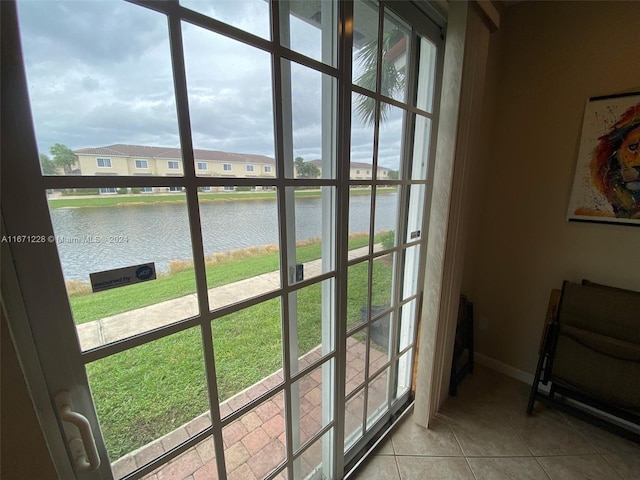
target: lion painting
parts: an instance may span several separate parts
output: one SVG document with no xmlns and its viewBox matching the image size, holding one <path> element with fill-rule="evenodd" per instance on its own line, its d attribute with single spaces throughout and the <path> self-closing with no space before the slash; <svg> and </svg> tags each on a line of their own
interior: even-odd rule
<svg viewBox="0 0 640 480">
<path fill-rule="evenodd" d="M 626 110 L 620 118 L 606 134 L 599 137 L 599 142 L 589 166 L 591 173 L 591 180 L 594 186 L 607 200 L 611 206 L 614 216 L 618 218 L 640 219 L 640 155 L 638 151 L 638 145 L 640 141 L 640 103 Z"/>
</svg>

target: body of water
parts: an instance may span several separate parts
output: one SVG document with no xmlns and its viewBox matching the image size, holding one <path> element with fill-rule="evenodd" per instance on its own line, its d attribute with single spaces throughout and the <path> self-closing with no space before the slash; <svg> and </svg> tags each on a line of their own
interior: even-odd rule
<svg viewBox="0 0 640 480">
<path fill-rule="evenodd" d="M 166 271 L 170 260 L 193 260 L 186 203 L 157 203 L 109 207 L 57 209 L 50 211 L 65 279 L 89 281 L 89 273 L 154 261 L 158 271 Z M 244 200 L 223 202 L 201 202 L 200 211 L 205 255 L 255 246 L 279 245 L 277 201 L 273 200 Z M 322 199 L 318 198 L 298 198 L 295 203 L 295 233 L 297 242 L 321 237 Z M 396 229 L 398 193 L 385 193 L 377 197 L 375 231 Z M 350 198 L 349 233 L 369 232 L 370 196 L 357 195 Z"/>
</svg>

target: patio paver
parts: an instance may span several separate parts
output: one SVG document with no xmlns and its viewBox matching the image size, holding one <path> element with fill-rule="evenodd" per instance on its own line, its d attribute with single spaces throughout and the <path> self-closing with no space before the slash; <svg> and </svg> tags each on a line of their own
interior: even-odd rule
<svg viewBox="0 0 640 480">
<path fill-rule="evenodd" d="M 285 444 L 286 440 L 282 393 L 278 393 L 223 429 L 225 460 L 228 478 L 240 478 L 249 480 L 263 477 L 284 461 L 286 452 Z M 170 323 L 176 320 L 170 313 L 173 307 L 181 309 L 181 319 L 195 297 L 189 296 L 78 326 L 78 333 L 83 350 L 118 338 L 122 338 Z M 218 478 L 213 441 L 210 437 L 145 477 L 148 480 L 198 480 Z M 210 425 L 210 416 L 206 411 L 201 416 L 147 445 L 113 462 L 112 467 L 117 479 L 125 475 L 179 444 Z M 322 425 L 322 368 L 317 368 L 299 380 L 300 441 L 305 441 L 319 431 Z M 283 383 L 283 372 L 279 370 L 219 405 L 222 418 L 243 407 L 249 402 Z M 348 392 L 364 380 L 366 345 L 352 336 L 347 339 L 348 353 Z M 321 459 L 321 449 L 319 442 L 302 455 L 302 469 L 309 473 Z M 348 403 L 347 422 L 355 427 L 362 417 L 363 401 L 359 400 Z M 321 348 L 317 347 L 299 359 L 299 370 L 321 358 Z M 382 366 L 386 360 L 386 354 L 371 347 L 369 365 Z M 225 294 L 234 290 L 242 292 L 243 299 L 255 278 L 247 282 L 225 286 Z M 274 288 L 272 280 L 255 282 L 256 288 Z M 350 257 L 362 256 L 362 252 L 355 250 L 350 252 Z M 139 320 L 148 317 L 154 318 L 153 325 Z M 378 395 L 370 395 L 370 400 L 383 401 Z M 148 315 L 149 308 L 153 308 L 154 315 Z M 275 478 L 287 478 L 285 474 Z M 110 330 L 117 323 L 117 329 Z M 164 324 L 158 318 L 164 318 Z M 305 267 L 305 272 L 312 272 Z"/>
<path fill-rule="evenodd" d="M 283 394 L 278 394 L 242 416 L 223 429 L 225 457 L 228 478 L 259 479 L 270 472 L 285 459 L 285 426 L 282 400 L 273 401 Z M 212 438 L 209 438 L 143 478 L 147 480 L 201 480 L 218 478 Z M 210 425 L 209 415 L 207 411 L 200 416 L 161 438 L 127 455 L 113 463 L 112 467 L 118 478 L 138 468 L 176 444 L 178 440 L 182 441 Z M 300 442 L 304 442 L 319 431 L 322 425 L 321 385 L 312 375 L 304 376 L 306 393 L 300 400 Z M 346 418 L 349 431 L 353 431 L 362 419 L 363 398 L 359 395 L 348 404 Z M 230 414 L 231 410 L 223 408 L 238 397 L 250 400 L 249 391 L 268 391 L 264 384 L 272 384 L 271 377 L 282 378 L 282 372 L 278 371 L 223 403 L 220 408 Z M 301 463 L 303 470 L 309 472 L 321 461 L 320 442 L 303 454 Z M 384 400 L 384 392 L 370 392 L 369 403 L 377 405 Z M 372 356 L 385 356 L 382 352 L 371 349 Z M 302 368 L 313 362 L 302 357 Z M 317 352 L 309 353 L 310 358 L 315 359 Z"/>
</svg>

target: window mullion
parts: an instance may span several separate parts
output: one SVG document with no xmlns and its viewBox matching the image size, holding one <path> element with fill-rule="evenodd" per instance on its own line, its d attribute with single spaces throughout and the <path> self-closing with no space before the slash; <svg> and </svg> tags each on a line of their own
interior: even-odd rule
<svg viewBox="0 0 640 480">
<path fill-rule="evenodd" d="M 297 293 L 288 291 L 291 277 L 289 270 L 295 263 L 295 201 L 293 187 L 286 187 L 281 184 L 279 195 L 280 239 L 281 256 L 280 260 L 281 280 L 286 296 L 282 303 L 282 323 L 285 396 L 285 413 L 287 473 L 288 478 L 298 478 L 300 473 L 300 461 L 292 462 L 294 447 L 299 445 L 299 404 L 298 385 L 291 382 L 291 376 L 298 371 L 297 320 Z M 274 103 L 274 110 L 276 130 L 277 172 L 278 179 L 293 178 L 293 159 L 292 120 L 293 111 L 292 100 L 291 71 L 290 63 L 282 59 L 280 46 L 284 37 L 285 44 L 289 44 L 288 6 L 287 2 L 271 2 L 272 28 L 275 50 L 273 55 Z M 287 16 L 281 13 L 280 8 L 287 9 Z"/>
<path fill-rule="evenodd" d="M 337 140 L 337 155 L 336 176 L 338 183 L 336 195 L 337 210 L 335 214 L 337 219 L 337 239 L 335 255 L 337 275 L 336 288 L 336 321 L 335 344 L 336 352 L 334 394 L 334 419 L 335 423 L 333 453 L 334 460 L 331 478 L 343 478 L 345 465 L 345 421 L 346 407 L 345 396 L 346 382 L 347 324 L 342 319 L 346 318 L 347 306 L 348 251 L 349 215 L 351 108 L 352 49 L 353 45 L 353 19 L 354 7 L 353 2 L 339 2 L 338 16 L 338 68 L 341 75 L 338 81 Z"/>
<path fill-rule="evenodd" d="M 338 93 L 335 79 L 327 75 L 322 75 L 322 107 L 321 118 L 322 140 L 322 169 L 324 178 L 336 178 L 337 123 L 336 110 Z M 329 186 L 322 186 L 322 203 L 322 271 L 327 272 L 336 268 L 336 188 Z M 329 354 L 335 344 L 336 304 L 336 281 L 322 282 L 321 312 L 322 318 L 322 355 Z M 331 2 L 321 2 L 322 62 L 335 65 L 335 56 L 338 50 L 336 43 L 338 36 L 337 28 L 338 22 L 338 4 Z M 336 378 L 335 372 L 340 362 L 326 362 L 322 368 L 322 425 L 326 425 L 335 418 L 338 403 L 335 402 Z M 322 465 L 323 477 L 331 478 L 334 471 L 335 457 L 334 453 L 335 433 L 328 438 L 322 437 Z"/>
<path fill-rule="evenodd" d="M 196 175 L 192 142 L 185 66 L 182 37 L 181 19 L 173 9 L 168 16 L 170 45 L 180 140 L 185 184 L 187 188 L 186 192 L 188 213 L 199 309 L 201 315 L 205 312 L 209 312 L 209 305 L 206 276 L 205 262 L 197 188 L 195 181 Z M 218 475 L 219 479 L 226 479 L 226 474 L 224 460 L 224 445 L 220 420 L 219 399 L 215 369 L 215 363 L 210 323 L 201 323 L 201 330 L 206 377 L 211 419 L 213 430 L 213 437 Z"/>
</svg>

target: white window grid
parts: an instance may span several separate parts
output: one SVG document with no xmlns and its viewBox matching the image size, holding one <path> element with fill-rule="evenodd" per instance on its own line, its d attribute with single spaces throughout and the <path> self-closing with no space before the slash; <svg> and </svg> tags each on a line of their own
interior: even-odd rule
<svg viewBox="0 0 640 480">
<path fill-rule="evenodd" d="M 289 53 L 288 55 L 292 57 L 301 62 L 306 64 L 312 68 L 316 68 L 321 71 L 330 75 L 337 75 L 337 76 L 341 75 L 325 65 L 318 64 L 317 62 L 310 61 L 299 55 Z M 318 440 L 324 433 L 328 432 L 331 428 L 336 431 L 340 430 L 342 420 L 339 414 L 333 418 L 336 418 L 330 425 L 321 431 L 319 435 L 314 438 L 314 440 Z M 217 24 L 211 24 L 206 27 L 212 30 L 221 30 L 225 34 L 231 36 L 237 34 L 234 30 L 230 29 L 229 30 Z M 135 340 L 134 344 L 135 343 L 141 344 L 147 341 L 151 341 L 156 338 L 160 338 L 158 335 L 162 336 L 161 332 L 160 334 L 155 334 L 148 337 L 146 341 L 144 335 Z M 331 178 L 329 181 L 324 181 L 324 185 L 322 181 L 318 181 L 317 185 L 322 186 L 337 186 L 340 187 L 341 185 Z M 276 188 L 280 190 L 287 184 L 284 178 L 278 177 L 275 181 Z M 117 347 L 114 347 L 109 349 L 105 349 L 103 354 L 111 353 L 117 349 L 121 348 L 122 349 L 130 348 L 126 342 L 124 344 Z M 222 445 L 221 439 L 220 432 L 214 429 L 214 437 L 216 441 L 217 448 L 223 448 L 219 445 Z M 197 184 L 193 178 L 189 177 L 190 178 L 180 180 L 187 184 L 187 190 Z M 175 170 L 180 169 L 178 161 L 168 161 L 168 168 Z M 289 389 L 294 381 L 293 377 L 287 378 L 283 386 Z M 195 234 L 192 240 L 196 247 L 201 246 L 201 240 Z M 171 185 L 169 188 L 170 191 L 182 191 L 182 187 Z M 99 358 L 103 353 L 100 352 L 96 352 L 86 358 Z M 180 106 L 180 102 L 179 101 L 179 110 L 182 110 L 181 115 L 188 111 L 186 106 Z M 292 459 L 293 450 L 292 452 L 290 446 L 287 454 L 287 458 Z M 174 50 L 173 55 L 179 58 L 182 57 L 178 50 Z M 276 111 L 276 116 L 282 117 L 286 115 L 281 111 Z M 276 70 L 274 74 L 276 80 L 280 77 L 281 73 Z M 288 463 L 286 467 L 289 471 L 291 475 L 293 466 Z M 281 213 L 287 210 L 282 202 L 280 209 Z M 210 393 L 216 391 L 215 385 L 210 385 Z M 280 97 L 283 94 L 279 91 L 275 91 L 276 98 Z M 253 165 L 247 165 L 247 171 L 253 171 Z M 172 454 L 167 457 L 167 462 L 170 458 L 174 458 L 178 453 Z M 178 95 L 186 99 L 186 94 L 179 92 L 178 91 Z M 224 164 L 224 170 L 227 170 L 227 165 L 229 165 L 229 171 L 231 168 L 230 164 Z M 225 191 L 228 188 L 235 189 L 231 186 L 225 185 L 224 187 Z M 140 473 L 141 475 L 145 472 L 151 471 L 148 469 L 146 470 L 141 470 Z M 335 357 L 335 352 L 327 358 L 331 359 Z M 102 159 L 104 160 L 108 160 L 109 167 L 111 167 L 111 159 Z M 291 429 L 289 426 L 287 430 L 289 436 L 291 433 Z M 281 155 L 281 151 L 278 161 L 283 162 Z M 333 274 L 329 274 L 327 278 L 333 278 L 334 272 Z M 176 25 L 175 21 L 171 28 L 176 29 Z M 287 411 L 287 416 L 290 417 L 291 413 L 290 411 Z M 298 458 L 301 452 L 297 452 L 296 458 Z M 291 419 L 287 418 L 287 425 L 290 425 L 289 420 Z M 91 180 L 87 178 L 87 183 L 90 184 Z M 344 182 L 348 189 L 348 182 Z M 195 230 L 191 232 L 194 234 L 198 232 Z M 388 172 L 384 171 L 384 175 L 386 176 Z M 276 21 L 273 25 L 279 25 Z M 260 44 L 261 47 L 264 48 L 264 44 Z M 287 335 L 285 333 L 285 342 L 287 341 L 286 337 Z M 335 401 L 333 405 L 338 405 Z M 186 156 L 188 157 L 189 153 L 187 152 Z M 185 173 L 189 175 L 190 171 Z M 340 434 L 338 433 L 338 438 L 340 438 Z M 285 403 L 289 404 L 290 400 Z M 279 56 L 276 60 L 280 60 Z M 100 163 L 100 159 L 98 159 L 98 163 Z M 364 420 L 366 425 L 366 417 Z M 285 227 L 281 226 L 282 230 Z M 227 425 L 230 420 L 227 420 Z M 281 101 L 283 100 L 280 98 L 278 99 Z M 288 178 L 293 178 L 293 174 L 292 176 Z M 245 37 L 244 40 L 248 40 Z M 374 159 L 374 165 L 376 164 Z M 287 356 L 285 354 L 285 359 Z M 296 377 L 297 379 L 301 377 Z M 281 169 L 282 172 L 284 169 Z M 327 359 L 322 360 L 326 361 Z M 292 460 L 289 460 L 290 463 Z M 186 105 L 186 103 L 182 104 Z M 399 247 L 395 247 L 396 249 Z"/>
</svg>

